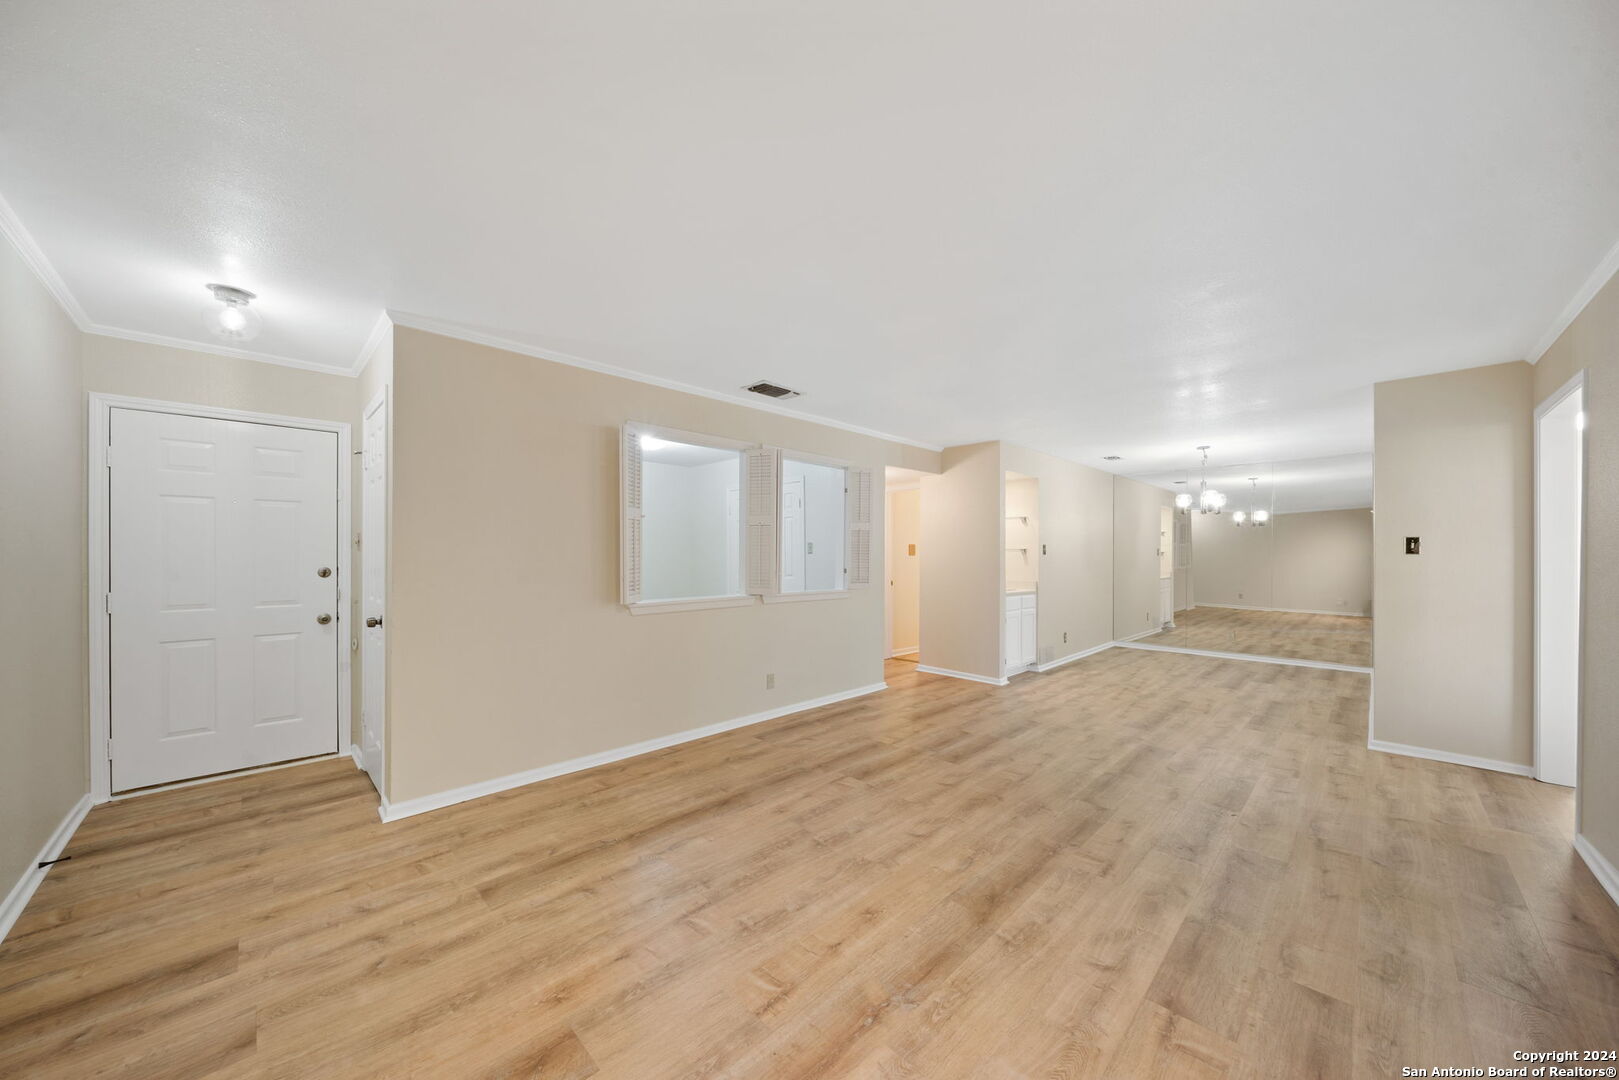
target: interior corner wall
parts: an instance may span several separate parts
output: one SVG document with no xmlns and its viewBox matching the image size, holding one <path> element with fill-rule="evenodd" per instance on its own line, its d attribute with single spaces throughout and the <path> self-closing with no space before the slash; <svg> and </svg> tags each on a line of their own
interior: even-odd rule
<svg viewBox="0 0 1619 1080">
<path fill-rule="evenodd" d="M 1004 606 L 1004 471 L 1001 442 L 987 442 L 944 449 L 939 473 L 921 477 L 920 640 L 918 660 L 924 666 L 997 680 L 1003 676 L 1002 637 Z"/>
<path fill-rule="evenodd" d="M 0 508 L 0 685 L 4 690 L 0 722 L 0 898 L 32 874 L 38 853 L 88 791 L 85 562 L 85 409 L 80 384 L 78 351 L 80 332 L 13 247 L 0 238 Z"/>
<path fill-rule="evenodd" d="M 885 653 L 883 587 L 855 589 L 845 598 L 633 615 L 619 601 L 619 431 L 626 420 L 797 450 L 878 469 L 891 465 L 937 470 L 938 454 L 815 423 L 397 326 L 394 340 L 388 798 L 396 804 L 882 683 Z M 881 581 L 884 540 L 878 523 L 873 581 Z"/>
<path fill-rule="evenodd" d="M 1368 508 L 1274 514 L 1268 527 L 1236 527 L 1230 514 L 1191 516 L 1196 558 L 1195 585 L 1199 604 L 1365 615 L 1372 610 L 1372 514 Z"/>
<path fill-rule="evenodd" d="M 1619 655 L 1619 570 L 1610 554 L 1614 538 L 1619 536 L 1619 280 L 1616 276 L 1601 289 L 1535 366 L 1533 400 L 1538 405 L 1580 371 L 1585 371 L 1586 446 L 1584 536 L 1582 548 L 1582 613 L 1581 720 L 1578 787 L 1580 833 L 1612 866 L 1619 866 L 1619 786 L 1612 782 L 1619 773 L 1619 666 L 1613 662 Z"/>
<path fill-rule="evenodd" d="M 1374 649 L 1375 663 L 1373 740 L 1522 766 L 1532 763 L 1532 367 L 1515 362 L 1376 384 L 1374 391 Z M 1404 555 L 1404 539 L 1420 536 L 1420 555 Z"/>
<path fill-rule="evenodd" d="M 1113 479 L 1114 591 L 1114 637 L 1121 640 L 1139 636 L 1159 626 L 1160 606 L 1159 548 L 1161 527 L 1160 508 L 1173 505 L 1174 494 L 1170 491 L 1116 475 Z"/>
<path fill-rule="evenodd" d="M 1038 532 L 1033 541 L 1045 550 L 1038 558 L 1037 654 L 1043 664 L 1103 645 L 1113 639 L 1113 477 L 1104 471 L 1011 444 L 1003 444 L 1003 468 L 1034 478 L 1038 483 Z"/>
</svg>

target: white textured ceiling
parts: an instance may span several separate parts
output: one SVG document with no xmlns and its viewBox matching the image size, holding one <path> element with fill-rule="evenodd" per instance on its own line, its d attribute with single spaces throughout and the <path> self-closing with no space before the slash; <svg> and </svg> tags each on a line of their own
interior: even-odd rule
<svg viewBox="0 0 1619 1080">
<path fill-rule="evenodd" d="M 198 320 L 205 282 L 221 280 L 258 291 L 266 328 L 255 350 L 346 370 L 385 308 L 468 326 L 524 345 L 725 393 L 764 377 L 804 391 L 785 407 L 941 446 L 999 437 L 1124 473 L 1178 467 L 1196 443 L 1215 443 L 1225 461 L 1321 457 L 1369 450 L 1373 381 L 1529 357 L 1619 237 L 1619 5 L 1609 0 L 1126 2 L 603 3 L 506 0 L 467 2 L 10 0 L 0 10 L 0 187 L 95 327 L 210 343 Z"/>
</svg>

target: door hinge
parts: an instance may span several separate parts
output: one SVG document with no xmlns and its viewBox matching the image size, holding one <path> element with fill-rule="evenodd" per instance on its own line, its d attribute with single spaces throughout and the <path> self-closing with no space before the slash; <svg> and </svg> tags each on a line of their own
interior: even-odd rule
<svg viewBox="0 0 1619 1080">
<path fill-rule="evenodd" d="M 105 612 L 110 615 L 113 611 L 113 605 L 112 594 L 110 591 L 104 595 L 105 603 Z"/>
<path fill-rule="evenodd" d="M 108 761 L 113 761 L 113 739 L 109 737 L 106 741 L 106 756 Z"/>
<path fill-rule="evenodd" d="M 114 447 L 110 444 L 105 447 L 104 460 L 105 466 L 109 468 L 113 467 L 114 459 Z"/>
</svg>

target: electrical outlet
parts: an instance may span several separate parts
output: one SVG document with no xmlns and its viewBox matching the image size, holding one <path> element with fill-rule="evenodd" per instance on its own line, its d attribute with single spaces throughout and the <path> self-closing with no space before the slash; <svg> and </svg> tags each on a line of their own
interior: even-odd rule
<svg viewBox="0 0 1619 1080">
<path fill-rule="evenodd" d="M 776 677 L 774 673 L 767 673 L 765 676 L 765 689 L 769 690 L 775 688 L 775 681 Z"/>
<path fill-rule="evenodd" d="M 1244 599 L 1244 593 L 1240 592 L 1238 594 L 1238 598 L 1239 600 Z"/>
<path fill-rule="evenodd" d="M 1062 636 L 1062 640 L 1065 645 L 1068 641 L 1068 632 L 1064 631 Z"/>
</svg>

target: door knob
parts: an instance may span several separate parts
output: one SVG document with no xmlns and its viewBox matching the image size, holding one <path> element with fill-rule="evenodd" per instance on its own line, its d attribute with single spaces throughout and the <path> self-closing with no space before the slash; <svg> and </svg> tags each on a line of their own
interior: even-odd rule
<svg viewBox="0 0 1619 1080">
<path fill-rule="evenodd" d="M 380 627 L 383 623 L 383 619 L 380 617 L 367 617 L 364 624 L 369 628 L 373 628 Z"/>
<path fill-rule="evenodd" d="M 330 614 L 322 613 L 316 617 L 317 624 L 326 625 L 332 622 L 332 617 Z"/>
<path fill-rule="evenodd" d="M 330 577 L 332 574 L 332 568 L 323 566 L 317 570 L 317 576 L 324 579 Z"/>
</svg>

